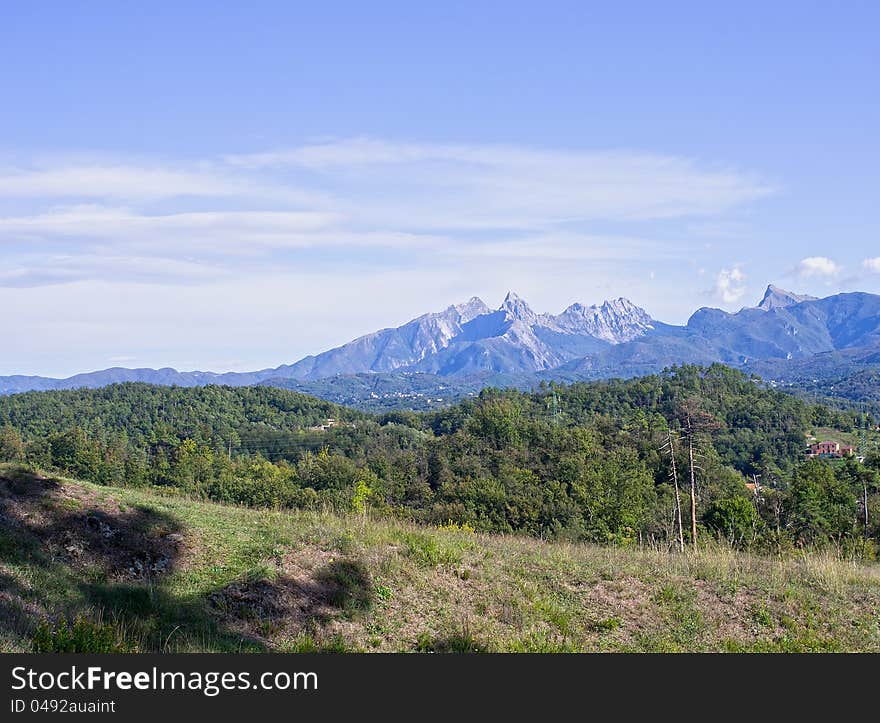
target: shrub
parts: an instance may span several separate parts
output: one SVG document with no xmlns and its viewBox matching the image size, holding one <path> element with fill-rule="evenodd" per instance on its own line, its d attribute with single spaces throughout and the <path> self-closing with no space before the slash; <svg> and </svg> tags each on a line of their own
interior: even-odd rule
<svg viewBox="0 0 880 723">
<path fill-rule="evenodd" d="M 756 526 L 758 522 L 758 516 L 754 506 L 748 499 L 739 496 L 719 499 L 712 503 L 705 516 L 705 522 L 709 528 L 718 532 L 733 544 L 741 547 L 754 536 Z"/>
<path fill-rule="evenodd" d="M 458 564 L 461 560 L 460 555 L 454 550 L 440 543 L 435 537 L 418 533 L 411 533 L 406 536 L 405 541 L 407 554 L 421 565 L 428 567 L 435 567 L 441 564 Z"/>
<path fill-rule="evenodd" d="M 130 650 L 117 627 L 111 624 L 79 617 L 70 624 L 62 614 L 54 625 L 45 619 L 39 623 L 32 637 L 32 645 L 34 653 L 111 653 L 126 652 Z"/>
</svg>

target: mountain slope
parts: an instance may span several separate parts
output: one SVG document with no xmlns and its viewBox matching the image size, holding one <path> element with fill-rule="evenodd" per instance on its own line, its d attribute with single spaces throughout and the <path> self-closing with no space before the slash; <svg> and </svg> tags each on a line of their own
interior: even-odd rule
<svg viewBox="0 0 880 723">
<path fill-rule="evenodd" d="M 704 364 L 716 361 L 738 367 L 753 365 L 760 361 L 774 363 L 777 369 L 787 361 L 802 361 L 807 367 L 816 356 L 847 350 L 861 350 L 869 357 L 872 350 L 880 351 L 880 296 L 864 293 L 838 294 L 827 298 L 798 301 L 795 295 L 770 287 L 762 302 L 772 299 L 765 307 L 745 308 L 733 314 L 719 309 L 703 308 L 695 312 L 683 328 L 656 323 L 641 337 L 565 364 L 558 370 L 565 374 L 579 374 L 586 378 L 599 378 L 605 376 L 631 376 L 656 371 L 672 364 L 689 363 Z"/>
<path fill-rule="evenodd" d="M 638 337 L 650 329 L 653 322 L 646 312 L 624 298 L 591 307 L 575 304 L 558 316 L 537 313 L 517 294 L 509 292 L 497 310 L 490 310 L 481 300 L 474 298 L 465 304 L 452 306 L 439 314 L 427 314 L 401 327 L 371 334 L 315 357 L 309 357 L 289 367 L 279 368 L 278 377 L 310 381 L 340 374 L 402 370 L 442 375 L 530 372 L 554 368 L 571 359 L 603 349 L 612 344 Z"/>
<path fill-rule="evenodd" d="M 425 314 L 400 327 L 387 329 L 360 337 L 342 346 L 315 356 L 307 357 L 292 365 L 278 368 L 278 377 L 312 380 L 342 374 L 353 374 L 365 372 L 387 372 L 412 366 L 428 356 L 434 354 L 448 346 L 451 340 L 461 335 L 467 325 L 475 319 L 490 313 L 490 309 L 479 299 L 475 297 L 465 303 L 451 306 L 442 312 Z"/>
<path fill-rule="evenodd" d="M 260 384 L 291 386 L 288 382 L 308 384 L 339 377 L 347 379 L 362 374 L 420 374 L 441 377 L 514 377 L 520 386 L 528 386 L 528 377 L 567 380 L 633 376 L 655 372 L 674 364 L 720 362 L 736 367 L 756 369 L 759 363 L 773 366 L 774 378 L 786 376 L 784 365 L 790 362 L 809 367 L 813 358 L 820 369 L 828 366 L 827 355 L 836 354 L 834 375 L 843 376 L 851 359 L 859 369 L 867 365 L 857 361 L 880 349 L 880 296 L 860 292 L 839 294 L 822 299 L 796 294 L 770 284 L 758 305 L 733 313 L 711 308 L 698 309 L 683 327 L 655 322 L 648 313 L 623 297 L 592 306 L 574 303 L 557 315 L 536 312 L 512 291 L 495 311 L 476 297 L 438 312 L 423 315 L 403 325 L 368 334 L 336 348 L 291 364 L 247 373 L 178 372 L 172 369 L 110 369 L 61 380 L 26 376 L 0 377 L 0 395 L 33 390 L 99 387 L 118 382 L 134 381 L 183 386 L 218 384 L 237 386 Z M 432 379 L 426 387 L 438 386 Z"/>
</svg>

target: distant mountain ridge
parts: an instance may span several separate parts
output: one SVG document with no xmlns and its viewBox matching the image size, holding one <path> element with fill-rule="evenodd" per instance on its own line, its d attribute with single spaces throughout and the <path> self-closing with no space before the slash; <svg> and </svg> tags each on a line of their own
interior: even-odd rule
<svg viewBox="0 0 880 723">
<path fill-rule="evenodd" d="M 653 321 L 645 311 L 623 298 L 590 307 L 575 303 L 557 316 L 537 313 L 516 293 L 509 292 L 497 310 L 492 310 L 476 296 L 463 304 L 449 306 L 444 312 L 423 315 L 400 327 L 382 330 L 359 338 L 342 346 L 279 369 L 285 378 L 309 381 L 337 375 L 401 370 L 432 373 L 443 376 L 479 372 L 531 372 L 554 368 L 571 359 L 638 336 L 650 329 Z"/>
<path fill-rule="evenodd" d="M 339 347 L 279 367 L 244 373 L 179 372 L 173 369 L 109 369 L 62 379 L 22 376 L 0 377 L 0 394 L 36 390 L 93 387 L 129 381 L 186 386 L 217 384 L 240 386 L 257 384 L 326 389 L 337 380 L 358 375 L 419 375 L 423 389 L 444 389 L 445 383 L 431 379 L 467 380 L 467 389 L 476 388 L 474 380 L 510 380 L 520 386 L 543 379 L 573 380 L 636 376 L 655 372 L 674 364 L 720 362 L 743 369 L 761 369 L 783 379 L 788 368 L 804 378 L 815 358 L 816 369 L 834 369 L 835 374 L 872 367 L 880 349 L 880 296 L 861 292 L 837 294 L 823 299 L 796 294 L 770 284 L 758 305 L 732 313 L 705 307 L 696 311 L 684 326 L 666 325 L 623 297 L 590 306 L 574 303 L 558 314 L 536 313 L 523 298 L 511 291 L 496 310 L 475 297 L 435 313 L 424 314 L 399 327 L 384 329 L 358 338 Z M 348 389 L 367 389 L 369 376 L 353 384 L 341 383 Z"/>
</svg>

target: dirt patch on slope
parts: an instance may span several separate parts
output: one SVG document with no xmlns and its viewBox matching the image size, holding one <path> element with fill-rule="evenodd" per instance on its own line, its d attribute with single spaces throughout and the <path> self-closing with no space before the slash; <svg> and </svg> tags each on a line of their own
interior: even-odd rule
<svg viewBox="0 0 880 723">
<path fill-rule="evenodd" d="M 257 579 L 235 580 L 209 596 L 208 601 L 212 611 L 228 629 L 266 641 L 294 637 L 303 633 L 322 639 L 351 627 L 353 619 L 373 606 L 374 590 L 370 574 L 360 561 L 335 556 L 328 552 L 310 548 L 286 555 L 273 576 Z"/>
<path fill-rule="evenodd" d="M 66 485 L 62 482 L 29 472 L 18 472 L 0 477 L 0 530 L 15 541 L 17 554 L 62 562 L 76 569 L 96 571 L 106 580 L 145 580 L 164 575 L 175 569 L 186 549 L 187 541 L 180 525 L 171 517 L 146 507 L 121 507 L 116 500 L 80 485 Z"/>
</svg>

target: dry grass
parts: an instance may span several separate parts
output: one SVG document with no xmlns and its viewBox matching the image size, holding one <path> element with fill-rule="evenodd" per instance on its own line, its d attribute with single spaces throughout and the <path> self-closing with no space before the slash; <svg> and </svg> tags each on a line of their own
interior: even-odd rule
<svg viewBox="0 0 880 723">
<path fill-rule="evenodd" d="M 18 523 L 0 528 L 0 642 L 6 650 L 27 649 L 32 628 L 41 619 L 59 615 L 111 618 L 122 626 L 132 646 L 140 650 L 548 651 L 880 651 L 880 568 L 837 559 L 829 553 L 777 560 L 714 546 L 681 555 L 648 550 L 628 550 L 418 527 L 401 521 L 319 513 L 250 510 L 198 502 L 147 490 L 110 489 L 63 479 L 40 496 L 41 526 L 73 532 L 72 546 L 85 550 L 77 558 L 52 545 L 29 550 L 30 519 L 21 500 L 7 492 L 5 504 L 19 515 Z M 111 529 L 138 515 L 137 533 L 158 551 L 181 550 L 158 574 L 138 577 L 129 561 L 133 549 L 94 546 L 80 520 L 94 518 L 97 509 Z M 131 540 L 120 532 L 102 540 Z M 176 547 L 168 546 L 168 535 L 176 535 Z M 101 564 L 102 553 L 113 565 Z"/>
</svg>

